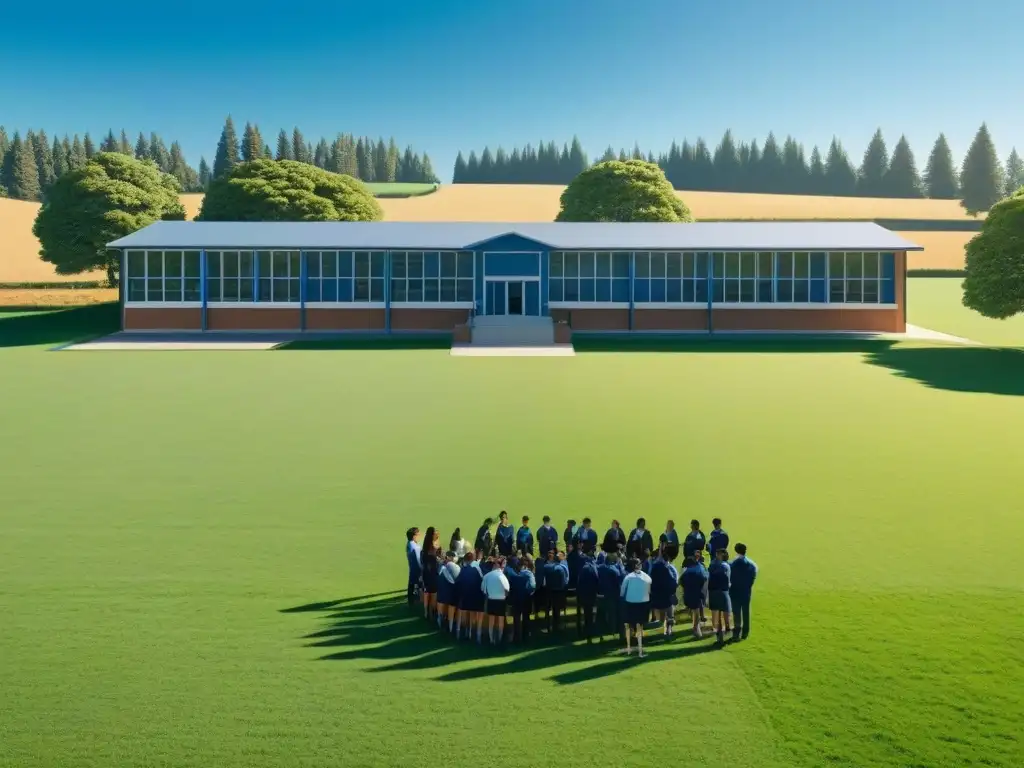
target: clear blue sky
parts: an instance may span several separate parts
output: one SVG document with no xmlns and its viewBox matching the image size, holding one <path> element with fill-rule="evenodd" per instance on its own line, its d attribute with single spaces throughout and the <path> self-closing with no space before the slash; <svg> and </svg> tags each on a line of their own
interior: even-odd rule
<svg viewBox="0 0 1024 768">
<path fill-rule="evenodd" d="M 958 163 L 980 122 L 987 120 L 1002 160 L 1014 144 L 1024 153 L 1024 69 L 1020 63 L 1024 7 L 1022 0 L 985 0 L 976 7 L 963 0 L 619 0 L 427 0 L 212 3 L 100 5 L 62 2 L 38 4 L 16 2 L 4 10 L 0 58 L 0 124 L 12 129 L 43 128 L 51 135 L 125 128 L 134 139 L 140 129 L 180 141 L 190 164 L 212 157 L 224 117 L 257 122 L 267 139 L 297 124 L 309 139 L 342 132 L 388 137 L 429 153 L 442 180 L 448 181 L 456 151 L 579 137 L 592 157 L 609 145 L 665 150 L 673 139 L 705 137 L 713 146 L 728 126 L 742 139 L 791 133 L 809 148 L 839 136 L 857 164 L 875 127 L 882 127 L 890 149 L 905 132 L 922 169 L 937 133 L 945 131 Z"/>
</svg>

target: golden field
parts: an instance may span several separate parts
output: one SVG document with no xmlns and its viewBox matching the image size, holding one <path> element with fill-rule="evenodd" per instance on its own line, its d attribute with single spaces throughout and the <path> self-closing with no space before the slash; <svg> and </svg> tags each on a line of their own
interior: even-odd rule
<svg viewBox="0 0 1024 768">
<path fill-rule="evenodd" d="M 842 198 L 683 191 L 678 193 L 697 218 L 705 218 L 964 219 L 968 218 L 956 200 L 906 200 L 863 198 Z M 551 221 L 556 216 L 563 187 L 547 185 L 447 185 L 432 194 L 418 197 L 379 200 L 387 221 Z M 106 276 L 100 272 L 60 277 L 38 257 L 39 245 L 31 230 L 40 204 L 0 198 L 0 283 L 102 280 Z M 901 232 L 904 237 L 925 247 L 925 252 L 911 254 L 910 267 L 955 268 L 963 266 L 963 246 L 974 234 L 967 232 Z M 182 195 L 189 218 L 195 217 L 201 203 L 202 195 Z M 0 302 L 10 306 L 5 293 Z"/>
</svg>

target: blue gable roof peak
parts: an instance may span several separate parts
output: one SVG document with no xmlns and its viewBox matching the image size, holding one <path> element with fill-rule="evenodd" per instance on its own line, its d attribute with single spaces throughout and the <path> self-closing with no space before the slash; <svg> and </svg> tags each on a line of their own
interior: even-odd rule
<svg viewBox="0 0 1024 768">
<path fill-rule="evenodd" d="M 527 251 L 550 250 L 555 246 L 533 238 L 525 236 L 514 230 L 504 232 L 463 246 L 468 250 L 489 251 Z"/>
</svg>

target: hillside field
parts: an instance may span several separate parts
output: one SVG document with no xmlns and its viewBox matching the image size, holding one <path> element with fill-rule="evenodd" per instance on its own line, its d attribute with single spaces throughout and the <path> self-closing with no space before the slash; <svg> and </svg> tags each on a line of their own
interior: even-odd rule
<svg viewBox="0 0 1024 768">
<path fill-rule="evenodd" d="M 691 209 L 696 218 L 744 218 L 925 219 L 966 220 L 970 219 L 955 200 L 908 200 L 865 198 L 842 198 L 682 191 L 678 193 Z M 430 194 L 411 197 L 379 199 L 387 221 L 497 221 L 518 222 L 554 220 L 559 208 L 559 199 L 564 187 L 545 185 L 447 185 Z M 106 276 L 100 272 L 60 277 L 38 257 L 39 245 L 31 230 L 40 204 L 2 199 L 0 209 L 0 283 L 102 280 Z M 969 232 L 907 232 L 904 237 L 925 247 L 926 251 L 911 255 L 911 268 L 957 268 L 963 265 L 963 247 L 973 234 Z M 181 195 L 189 217 L 194 218 L 200 206 L 202 194 Z"/>
</svg>

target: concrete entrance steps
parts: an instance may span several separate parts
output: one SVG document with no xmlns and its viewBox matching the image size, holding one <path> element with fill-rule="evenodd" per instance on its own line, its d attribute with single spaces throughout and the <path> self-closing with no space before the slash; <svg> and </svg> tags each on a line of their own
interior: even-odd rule
<svg viewBox="0 0 1024 768">
<path fill-rule="evenodd" d="M 553 346 L 555 342 L 555 330 L 553 320 L 549 317 L 517 316 L 476 316 L 472 322 L 472 346 L 489 347 L 518 346 Z"/>
</svg>

